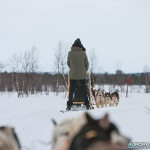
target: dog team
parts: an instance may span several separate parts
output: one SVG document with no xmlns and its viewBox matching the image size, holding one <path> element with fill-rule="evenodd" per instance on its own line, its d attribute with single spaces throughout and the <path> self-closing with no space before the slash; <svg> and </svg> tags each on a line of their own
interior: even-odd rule
<svg viewBox="0 0 150 150">
<path fill-rule="evenodd" d="M 119 96 L 118 92 L 112 92 L 114 93 L 106 92 L 103 90 L 97 89 L 99 90 L 92 90 L 92 99 L 95 100 L 96 106 L 98 108 L 102 107 L 101 108 L 109 106 L 109 107 L 118 106 L 119 100 Z"/>
</svg>

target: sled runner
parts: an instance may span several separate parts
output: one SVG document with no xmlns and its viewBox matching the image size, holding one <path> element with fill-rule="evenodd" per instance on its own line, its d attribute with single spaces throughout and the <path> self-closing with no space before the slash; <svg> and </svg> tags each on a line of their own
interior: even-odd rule
<svg viewBox="0 0 150 150">
<path fill-rule="evenodd" d="M 85 106 L 83 106 L 84 102 L 84 97 L 82 91 L 81 86 L 79 82 L 76 82 L 76 87 L 75 92 L 73 98 L 73 104 L 72 108 L 79 108 L 81 105 L 81 108 Z M 93 104 L 91 90 L 91 79 L 90 74 L 91 73 L 87 72 L 87 76 L 88 78 L 86 83 L 86 87 L 87 95 L 89 100 L 89 104 L 91 109 L 94 109 Z M 70 82 L 69 73 L 68 75 L 68 98 L 69 96 L 69 92 Z"/>
</svg>

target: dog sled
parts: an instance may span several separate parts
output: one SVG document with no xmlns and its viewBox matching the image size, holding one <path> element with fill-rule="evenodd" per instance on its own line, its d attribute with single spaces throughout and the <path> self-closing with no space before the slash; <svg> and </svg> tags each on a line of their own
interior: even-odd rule
<svg viewBox="0 0 150 150">
<path fill-rule="evenodd" d="M 77 81 L 76 83 L 76 87 L 75 92 L 73 98 L 73 103 L 72 108 L 76 110 L 79 110 L 77 109 L 83 108 L 83 109 L 85 108 L 84 103 L 84 98 L 81 87 L 80 83 Z M 87 96 L 88 96 L 90 109 L 94 109 L 93 104 L 92 96 L 91 87 L 91 77 L 89 72 L 87 72 L 86 86 Z M 69 74 L 68 75 L 68 98 L 69 96 L 70 81 Z"/>
</svg>

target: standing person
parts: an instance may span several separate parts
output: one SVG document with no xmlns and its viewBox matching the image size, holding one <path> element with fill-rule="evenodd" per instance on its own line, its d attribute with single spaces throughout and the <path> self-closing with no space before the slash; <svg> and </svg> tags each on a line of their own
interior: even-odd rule
<svg viewBox="0 0 150 150">
<path fill-rule="evenodd" d="M 86 54 L 85 51 L 86 50 L 81 43 L 80 39 L 76 39 L 73 45 L 72 46 L 70 51 L 69 51 L 67 60 L 67 64 L 70 70 L 69 73 L 70 81 L 69 96 L 69 100 L 67 102 L 67 110 L 70 110 L 73 103 L 72 98 L 73 100 L 73 95 L 75 91 L 76 87 L 76 82 L 78 81 L 80 83 L 81 87 L 84 97 L 84 104 L 88 110 L 89 108 L 89 103 L 86 90 L 86 73 L 88 69 L 89 65 L 88 59 Z"/>
</svg>

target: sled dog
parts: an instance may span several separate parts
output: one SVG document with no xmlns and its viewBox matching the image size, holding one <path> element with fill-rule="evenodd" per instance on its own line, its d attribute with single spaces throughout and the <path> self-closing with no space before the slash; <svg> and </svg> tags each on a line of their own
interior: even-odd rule
<svg viewBox="0 0 150 150">
<path fill-rule="evenodd" d="M 55 125 L 55 127 L 53 131 L 52 142 L 52 150 L 61 150 L 63 147 L 63 150 L 68 150 L 70 143 L 75 135 L 77 133 L 78 133 L 82 126 L 86 124 L 87 120 L 86 122 L 86 117 L 84 117 L 85 114 L 84 113 L 75 119 L 67 119 L 63 120 L 60 124 L 54 123 Z"/>
<path fill-rule="evenodd" d="M 111 96 L 110 91 L 109 93 L 105 93 L 105 106 L 106 108 L 108 104 L 110 106 L 108 107 L 113 106 L 113 101 L 111 100 Z"/>
<path fill-rule="evenodd" d="M 115 124 L 111 123 L 109 120 L 109 115 L 107 114 L 101 119 L 96 120 L 91 117 L 88 113 L 84 113 L 75 119 L 64 120 L 63 122 L 55 126 L 52 139 L 53 140 L 52 145 L 52 150 L 113 150 L 126 149 L 130 140 L 126 137 L 119 133 L 119 131 Z"/>
<path fill-rule="evenodd" d="M 119 100 L 119 96 L 118 92 L 114 92 L 111 94 L 112 100 L 113 101 L 115 106 L 118 106 Z"/>
<path fill-rule="evenodd" d="M 17 136 L 13 128 L 9 127 L 0 127 L 0 150 L 21 150 L 20 144 Z"/>
<path fill-rule="evenodd" d="M 100 104 L 102 109 L 103 108 L 105 103 L 104 96 L 104 90 L 98 90 L 97 93 L 96 98 L 95 102 L 96 100 L 96 107 L 99 108 L 100 108 Z"/>
</svg>

